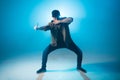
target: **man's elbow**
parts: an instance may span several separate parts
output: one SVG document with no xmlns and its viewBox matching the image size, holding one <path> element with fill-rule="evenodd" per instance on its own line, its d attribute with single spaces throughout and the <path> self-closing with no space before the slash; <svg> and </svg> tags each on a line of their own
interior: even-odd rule
<svg viewBox="0 0 120 80">
<path fill-rule="evenodd" d="M 69 24 L 73 22 L 73 18 L 72 17 L 68 17 L 68 22 Z"/>
</svg>

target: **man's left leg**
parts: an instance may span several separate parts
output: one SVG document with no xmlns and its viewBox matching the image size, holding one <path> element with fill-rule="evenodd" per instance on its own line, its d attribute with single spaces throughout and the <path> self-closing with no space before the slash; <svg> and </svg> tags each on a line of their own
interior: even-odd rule
<svg viewBox="0 0 120 80">
<path fill-rule="evenodd" d="M 56 47 L 55 47 L 50 44 L 48 46 L 44 51 L 42 57 L 42 64 L 41 68 L 37 71 L 37 73 L 46 72 L 46 65 L 48 57 L 49 54 L 56 49 L 58 48 Z"/>
</svg>

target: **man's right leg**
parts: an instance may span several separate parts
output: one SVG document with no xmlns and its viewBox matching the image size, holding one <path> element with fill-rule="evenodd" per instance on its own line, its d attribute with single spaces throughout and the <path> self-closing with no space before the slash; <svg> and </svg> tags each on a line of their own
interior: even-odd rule
<svg viewBox="0 0 120 80">
<path fill-rule="evenodd" d="M 42 57 L 42 65 L 41 69 L 38 70 L 37 73 L 45 72 L 46 70 L 46 65 L 48 57 L 48 54 L 54 50 L 58 48 L 50 45 L 52 44 L 48 45 L 48 46 L 44 51 Z"/>
<path fill-rule="evenodd" d="M 71 43 L 67 48 L 76 53 L 77 57 L 77 70 L 80 70 L 86 73 L 87 71 L 84 69 L 83 69 L 81 65 L 82 61 L 82 52 L 80 48 L 74 43 Z"/>
</svg>

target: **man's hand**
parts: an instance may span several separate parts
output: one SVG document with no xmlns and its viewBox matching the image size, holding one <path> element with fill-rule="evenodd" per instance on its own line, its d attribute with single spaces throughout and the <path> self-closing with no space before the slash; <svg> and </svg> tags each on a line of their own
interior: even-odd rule
<svg viewBox="0 0 120 80">
<path fill-rule="evenodd" d="M 54 22 L 54 24 L 58 24 L 62 22 L 59 20 L 54 20 L 53 24 Z"/>
<path fill-rule="evenodd" d="M 34 30 L 37 30 L 38 29 L 38 25 L 35 25 L 34 28 Z"/>
</svg>

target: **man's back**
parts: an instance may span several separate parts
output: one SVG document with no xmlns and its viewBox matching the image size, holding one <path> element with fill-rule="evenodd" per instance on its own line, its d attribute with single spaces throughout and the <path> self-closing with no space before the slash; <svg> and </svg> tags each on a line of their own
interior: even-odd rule
<svg viewBox="0 0 120 80">
<path fill-rule="evenodd" d="M 60 23 L 52 26 L 49 26 L 52 28 L 49 30 L 51 30 L 52 44 L 54 46 L 56 46 L 60 44 L 65 44 L 63 43 L 68 44 L 71 40 L 72 42 L 70 35 L 68 24 L 69 26 L 69 24 L 64 23 Z"/>
</svg>

